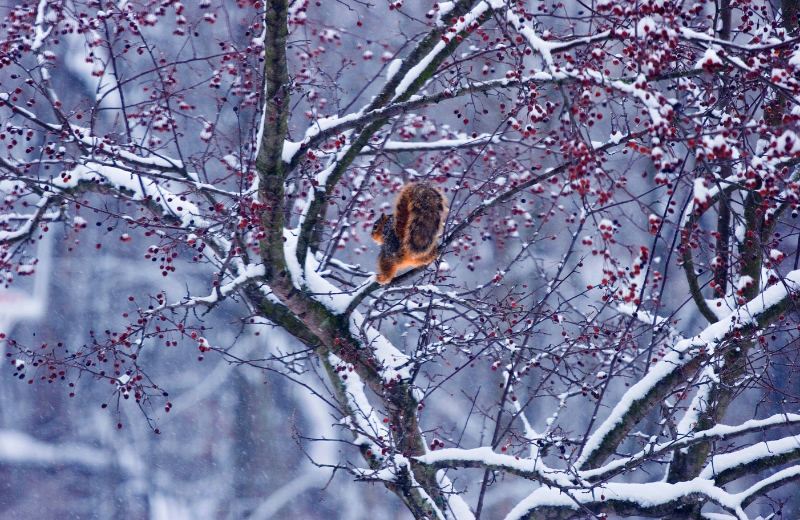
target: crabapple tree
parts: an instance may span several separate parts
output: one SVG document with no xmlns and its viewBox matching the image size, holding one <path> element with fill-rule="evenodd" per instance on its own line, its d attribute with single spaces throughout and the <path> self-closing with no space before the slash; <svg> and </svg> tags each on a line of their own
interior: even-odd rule
<svg viewBox="0 0 800 520">
<path fill-rule="evenodd" d="M 273 371 L 326 405 L 339 430 L 340 458 L 313 463 L 387 486 L 416 518 L 561 519 L 623 517 L 735 519 L 800 514 L 800 503 L 786 492 L 800 477 L 797 298 L 800 288 L 797 216 L 800 191 L 800 37 L 797 0 L 606 0 L 551 2 L 543 0 L 377 0 L 201 0 L 23 0 L 4 8 L 0 42 L 0 245 L 0 269 L 6 286 L 37 270 L 36 244 L 50 233 L 78 248 L 104 248 L 113 240 L 166 277 L 190 281 L 184 295 L 158 288 L 114 303 L 126 325 L 46 345 L 2 334 L 15 376 L 34 384 L 72 384 L 80 377 L 107 381 L 97 397 L 116 396 L 117 407 L 138 405 L 155 433 L 169 408 L 169 382 L 151 377 L 145 356 L 155 349 L 184 349 L 186 365 L 216 355 L 249 370 Z M 439 187 L 450 205 L 435 263 L 402 273 L 385 286 L 375 282 L 371 224 L 390 207 L 401 185 L 424 180 Z M 261 353 L 247 358 L 219 345 L 204 319 L 224 302 L 236 310 L 240 334 L 260 334 Z M 105 230 L 97 244 L 80 242 L 89 222 Z M 275 344 L 268 332 L 277 327 L 297 340 L 289 345 Z M 298 433 L 300 450 L 319 441 Z"/>
</svg>

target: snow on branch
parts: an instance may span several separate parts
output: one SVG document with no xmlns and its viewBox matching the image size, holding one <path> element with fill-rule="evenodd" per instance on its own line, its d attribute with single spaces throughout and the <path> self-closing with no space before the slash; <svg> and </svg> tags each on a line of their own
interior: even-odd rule
<svg viewBox="0 0 800 520">
<path fill-rule="evenodd" d="M 554 82 L 552 76 L 546 73 L 539 73 L 522 79 L 506 78 L 471 83 L 456 88 L 448 89 L 429 95 L 414 95 L 407 101 L 393 103 L 386 106 L 367 111 L 363 110 L 344 116 L 335 116 L 319 119 L 306 130 L 305 138 L 300 142 L 285 141 L 284 145 L 283 160 L 294 167 L 303 156 L 298 151 L 314 149 L 329 138 L 336 136 L 347 130 L 361 127 L 378 120 L 389 118 L 408 113 L 412 110 L 462 96 L 503 88 L 524 87 L 533 84 L 546 84 Z"/>
<path fill-rule="evenodd" d="M 450 37 L 466 30 L 489 10 L 490 4 L 484 1 L 480 1 L 476 6 L 463 16 L 458 18 L 453 19 L 457 21 L 448 28 L 448 36 L 444 36 L 436 43 L 431 51 L 408 71 L 394 90 L 393 100 L 401 98 L 409 91 L 409 89 L 440 53 L 444 51 L 450 41 Z M 502 0 L 491 0 L 491 7 L 494 9 L 500 9 L 506 6 Z"/>
<path fill-rule="evenodd" d="M 795 481 L 800 480 L 800 466 L 792 466 L 776 473 L 767 478 L 763 479 L 746 490 L 736 495 L 740 502 L 742 508 L 746 507 L 755 499 L 773 490 Z"/>
<path fill-rule="evenodd" d="M 733 452 L 715 455 L 699 476 L 715 481 L 719 486 L 736 479 L 745 474 L 750 474 L 791 461 L 800 459 L 800 436 L 792 436 L 774 440 L 757 443 Z"/>
<path fill-rule="evenodd" d="M 628 484 L 624 483 L 607 483 L 591 489 L 563 489 L 547 486 L 540 487 L 514 507 L 504 520 L 519 520 L 532 517 L 530 513 L 541 514 L 547 511 L 553 513 L 553 517 L 562 518 L 572 518 L 568 511 L 581 512 L 587 509 L 596 514 L 604 513 L 625 516 L 665 516 L 671 514 L 681 505 L 695 502 L 699 499 L 709 501 L 721 507 L 735 516 L 738 520 L 747 520 L 747 516 L 744 512 L 745 502 L 748 497 L 743 494 L 731 494 L 718 487 L 708 480 L 697 478 L 692 480 L 673 484 L 662 482 Z"/>
<path fill-rule="evenodd" d="M 391 437 L 387 428 L 378 418 L 364 391 L 364 383 L 350 364 L 346 363 L 334 354 L 328 354 L 328 361 L 337 374 L 348 404 L 347 416 L 349 420 L 351 429 L 356 437 L 354 443 L 359 446 L 367 446 L 370 452 L 367 456 L 374 456 L 380 459 L 382 448 L 377 441 L 388 441 Z"/>
<path fill-rule="evenodd" d="M 164 156 L 151 151 L 151 157 L 145 157 L 128 151 L 119 146 L 92 135 L 91 129 L 72 124 L 68 125 L 69 131 L 65 137 L 73 138 L 85 151 L 89 151 L 93 154 L 98 154 L 122 161 L 139 168 L 154 169 L 161 171 L 184 171 L 184 165 L 182 161 Z M 0 100 L 10 107 L 13 112 L 36 124 L 44 129 L 61 135 L 65 127 L 43 121 L 31 112 L 11 102 L 8 93 L 0 93 Z"/>
<path fill-rule="evenodd" d="M 302 219 L 300 225 L 293 229 L 284 229 L 284 241 L 283 245 L 285 262 L 295 288 L 305 290 L 309 296 L 335 314 L 344 314 L 351 306 L 354 300 L 360 296 L 363 290 L 372 285 L 374 281 L 374 275 L 371 276 L 359 286 L 349 291 L 343 290 L 325 279 L 325 275 L 330 273 L 319 271 L 320 263 L 319 259 L 307 249 L 305 257 L 305 266 L 301 267 L 297 252 L 298 244 L 301 233 Z M 308 208 L 315 196 L 314 191 L 310 190 L 309 197 L 305 207 Z"/>
<path fill-rule="evenodd" d="M 492 144 L 499 144 L 502 140 L 501 136 L 496 134 L 483 134 L 476 137 L 466 137 L 462 139 L 443 139 L 427 142 L 387 141 L 380 146 L 374 145 L 368 145 L 365 151 L 361 153 L 372 154 L 379 151 L 396 152 L 421 152 L 447 150 Z"/>
<path fill-rule="evenodd" d="M 407 379 L 411 377 L 411 367 L 409 357 L 402 353 L 374 328 L 370 326 L 365 326 L 364 319 L 360 312 L 355 310 L 350 313 L 349 320 L 351 334 L 355 337 L 360 337 L 365 348 L 372 349 L 373 355 L 380 363 L 383 369 L 382 376 L 385 381 Z"/>
<path fill-rule="evenodd" d="M 191 297 L 177 303 L 166 304 L 146 312 L 145 314 L 156 314 L 166 310 L 170 310 L 190 308 L 199 306 L 210 307 L 215 306 L 228 296 L 237 292 L 243 287 L 252 283 L 261 281 L 265 274 L 265 269 L 263 264 L 249 264 L 238 270 L 239 274 L 230 282 L 217 287 L 211 294 L 205 297 Z"/>
<path fill-rule="evenodd" d="M 654 445 L 629 457 L 616 460 L 601 468 L 574 472 L 570 470 L 557 470 L 549 467 L 537 456 L 525 458 L 495 453 L 491 447 L 468 449 L 450 448 L 434 451 L 415 459 L 438 468 L 477 468 L 504 471 L 525 478 L 563 489 L 581 488 L 611 477 L 624 470 L 638 466 L 645 460 L 653 460 L 679 449 L 706 441 L 728 441 L 738 437 L 775 428 L 797 426 L 800 422 L 800 414 L 778 414 L 765 419 L 747 421 L 738 426 L 718 425 L 707 430 L 695 432 L 674 440 Z M 750 468 L 754 463 L 772 460 L 773 465 L 795 459 L 800 455 L 800 437 L 794 436 L 778 440 L 760 443 L 735 452 L 715 456 L 701 474 L 701 478 L 715 481 L 719 486 L 732 479 L 719 480 L 720 476 L 742 467 L 748 470 L 746 474 L 753 474 L 764 467 Z"/>
<path fill-rule="evenodd" d="M 747 421 L 737 426 L 717 425 L 709 429 L 684 434 L 674 440 L 653 445 L 629 457 L 615 460 L 606 465 L 596 469 L 579 471 L 579 475 L 588 481 L 596 481 L 607 478 L 626 469 L 634 467 L 645 460 L 657 458 L 670 452 L 703 442 L 714 441 L 726 441 L 752 433 L 760 432 L 775 428 L 800 425 L 800 414 L 778 414 L 765 419 Z M 769 441 L 777 444 L 758 444 L 759 449 L 751 452 L 735 452 L 741 456 L 734 457 L 734 454 L 716 455 L 700 475 L 704 478 L 714 479 L 714 475 L 729 469 L 756 459 L 758 455 L 762 455 L 774 446 L 776 449 L 783 448 L 784 452 L 789 451 L 788 445 L 794 442 L 794 448 L 800 447 L 796 438 L 791 436 L 791 442 L 787 440 L 782 443 L 775 441 Z"/>
<path fill-rule="evenodd" d="M 800 288 L 800 271 L 792 271 L 785 276 L 785 284 L 779 284 L 768 288 L 759 296 L 718 322 L 709 326 L 698 335 L 680 341 L 637 383 L 624 394 L 607 418 L 586 441 L 583 451 L 575 464 L 576 468 L 587 469 L 599 466 L 600 462 L 613 452 L 625 433 L 630 430 L 641 417 L 643 408 L 649 410 L 644 404 L 657 395 L 665 394 L 679 380 L 672 381 L 685 368 L 691 363 L 697 363 L 701 356 L 712 356 L 736 330 L 741 330 L 754 325 L 765 325 L 774 318 L 772 314 L 785 303 L 790 296 Z"/>
<path fill-rule="evenodd" d="M 449 448 L 437 450 L 414 458 L 420 462 L 439 468 L 478 468 L 492 470 L 501 470 L 527 479 L 562 488 L 571 488 L 575 486 L 574 476 L 564 471 L 552 469 L 546 466 L 540 458 L 529 459 L 495 453 L 492 448 L 487 446 L 473 449 Z"/>
<path fill-rule="evenodd" d="M 6 224 L 14 220 L 24 220 L 14 231 L 4 230 L 0 230 L 0 244 L 10 244 L 30 238 L 36 229 L 37 225 L 43 221 L 50 221 L 55 220 L 61 215 L 57 212 L 47 212 L 52 199 L 45 194 L 37 203 L 35 213 L 28 215 L 5 215 L 0 218 L 0 222 Z"/>
<path fill-rule="evenodd" d="M 79 164 L 72 170 L 63 173 L 60 182 L 57 181 L 60 189 L 75 188 L 82 182 L 107 184 L 118 190 L 126 190 L 133 194 L 132 199 L 142 201 L 152 201 L 162 208 L 165 213 L 180 221 L 182 227 L 197 227 L 202 226 L 203 222 L 199 208 L 189 201 L 182 201 L 175 195 L 163 188 L 158 181 L 111 166 L 94 162 L 88 162 L 84 164 Z"/>
</svg>

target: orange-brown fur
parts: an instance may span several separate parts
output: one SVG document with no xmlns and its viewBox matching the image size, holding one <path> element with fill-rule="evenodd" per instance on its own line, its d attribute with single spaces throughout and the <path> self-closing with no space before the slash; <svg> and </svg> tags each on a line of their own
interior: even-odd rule
<svg viewBox="0 0 800 520">
<path fill-rule="evenodd" d="M 428 183 L 422 183 L 411 185 L 405 185 L 401 190 L 395 203 L 395 211 L 393 215 L 383 215 L 375 222 L 371 235 L 374 240 L 382 246 L 378 261 L 378 275 L 376 279 L 379 283 L 386 284 L 392 280 L 399 269 L 426 265 L 432 262 L 438 257 L 437 238 L 442 229 L 443 222 L 447 212 L 446 200 L 441 192 Z"/>
</svg>

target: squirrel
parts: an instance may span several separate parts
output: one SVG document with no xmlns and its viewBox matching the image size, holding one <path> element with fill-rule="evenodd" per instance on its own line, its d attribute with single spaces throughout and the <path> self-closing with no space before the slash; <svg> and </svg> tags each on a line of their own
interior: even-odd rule
<svg viewBox="0 0 800 520">
<path fill-rule="evenodd" d="M 380 218 L 374 223 L 371 236 L 381 247 L 378 259 L 378 268 L 377 283 L 386 284 L 392 280 L 399 269 L 426 265 L 434 261 L 438 256 L 437 238 L 442 230 L 444 219 L 447 213 L 447 202 L 441 191 L 426 182 L 416 184 L 408 184 L 402 187 L 394 206 L 395 211 L 393 215 L 381 214 Z"/>
</svg>

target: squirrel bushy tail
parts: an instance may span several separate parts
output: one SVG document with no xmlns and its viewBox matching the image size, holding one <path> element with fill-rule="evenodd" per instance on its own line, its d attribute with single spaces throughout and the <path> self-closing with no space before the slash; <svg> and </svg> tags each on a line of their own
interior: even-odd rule
<svg viewBox="0 0 800 520">
<path fill-rule="evenodd" d="M 412 253 L 419 254 L 426 252 L 435 244 L 437 236 L 441 229 L 445 212 L 445 200 L 441 192 L 428 183 L 421 183 L 414 185 L 407 185 L 403 187 L 398 197 L 395 208 L 394 221 L 395 231 L 401 243 L 407 246 Z"/>
</svg>

